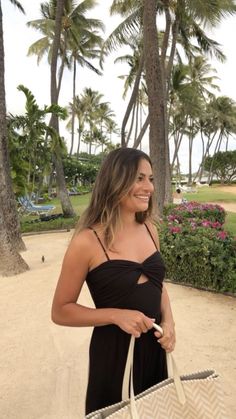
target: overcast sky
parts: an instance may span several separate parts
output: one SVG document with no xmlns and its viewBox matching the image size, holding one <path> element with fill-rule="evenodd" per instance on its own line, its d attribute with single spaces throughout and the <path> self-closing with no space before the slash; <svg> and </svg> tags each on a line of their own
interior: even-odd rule
<svg viewBox="0 0 236 419">
<path fill-rule="evenodd" d="M 7 110 L 14 114 L 22 114 L 24 110 L 25 99 L 23 93 L 17 90 L 17 85 L 22 84 L 29 88 L 35 96 L 38 104 L 42 106 L 50 103 L 50 70 L 46 59 L 37 66 L 36 56 L 27 57 L 27 52 L 30 45 L 40 38 L 40 33 L 26 26 L 26 22 L 39 18 L 39 7 L 42 0 L 20 0 L 25 10 L 26 15 L 21 14 L 9 1 L 5 0 L 2 4 L 4 33 L 5 55 L 5 78 L 7 105 Z M 81 92 L 84 87 L 90 87 L 95 90 L 99 90 L 104 95 L 104 99 L 111 103 L 111 107 L 115 112 L 117 122 L 120 126 L 126 105 L 122 98 L 123 88 L 123 82 L 116 77 L 127 72 L 124 66 L 113 63 L 116 56 L 123 55 L 122 50 L 106 59 L 102 78 L 85 69 L 78 68 L 77 78 L 77 93 Z M 236 101 L 236 85 L 235 78 L 236 58 L 235 49 L 236 17 L 226 19 L 213 33 L 212 37 L 220 43 L 227 58 L 227 62 L 222 64 L 214 60 L 210 64 L 217 69 L 219 79 L 218 83 L 221 90 L 219 94 L 229 96 Z M 100 0 L 93 14 L 94 18 L 101 19 L 105 25 L 107 35 L 116 27 L 119 21 L 119 17 L 109 17 L 109 5 L 113 2 L 109 0 Z M 67 73 L 64 78 L 59 101 L 62 106 L 66 106 L 72 97 L 72 79 L 71 74 Z M 182 171 L 187 172 L 187 141 L 181 149 L 180 159 Z M 193 170 L 197 169 L 200 159 L 200 151 L 196 141 L 194 152 L 194 161 Z M 230 145 L 231 150 L 236 148 L 236 140 L 231 140 Z"/>
</svg>

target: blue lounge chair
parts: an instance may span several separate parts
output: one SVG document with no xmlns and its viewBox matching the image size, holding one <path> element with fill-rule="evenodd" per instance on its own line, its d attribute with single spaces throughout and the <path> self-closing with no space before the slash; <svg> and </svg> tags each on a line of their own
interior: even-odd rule
<svg viewBox="0 0 236 419">
<path fill-rule="evenodd" d="M 55 209 L 55 206 L 51 205 L 36 205 L 26 196 L 22 197 L 19 197 L 18 200 L 21 206 L 20 208 L 20 212 L 24 214 L 33 215 L 48 214 Z"/>
</svg>

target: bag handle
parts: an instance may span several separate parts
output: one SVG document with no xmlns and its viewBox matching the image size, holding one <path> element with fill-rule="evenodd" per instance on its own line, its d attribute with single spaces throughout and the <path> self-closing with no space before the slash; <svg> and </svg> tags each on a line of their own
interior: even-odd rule
<svg viewBox="0 0 236 419">
<path fill-rule="evenodd" d="M 130 402 L 132 417 L 132 419 L 139 419 L 135 403 L 135 400 L 133 384 L 133 366 L 134 352 L 135 338 L 132 334 L 131 338 L 128 352 L 123 380 L 122 391 L 122 400 L 127 400 L 129 397 L 129 378 L 130 380 Z M 168 377 L 173 377 L 176 390 L 179 401 L 183 406 L 186 401 L 186 397 L 184 391 L 183 385 L 181 381 L 175 361 L 172 353 L 166 353 L 167 359 L 167 363 Z M 163 330 L 160 326 L 153 322 L 153 327 L 163 335 Z"/>
</svg>

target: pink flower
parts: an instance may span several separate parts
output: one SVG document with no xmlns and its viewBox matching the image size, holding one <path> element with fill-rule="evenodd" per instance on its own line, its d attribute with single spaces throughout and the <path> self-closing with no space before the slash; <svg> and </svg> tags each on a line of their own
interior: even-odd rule
<svg viewBox="0 0 236 419">
<path fill-rule="evenodd" d="M 201 224 L 203 227 L 211 227 L 211 222 L 207 220 L 203 220 Z"/>
<path fill-rule="evenodd" d="M 182 232 L 181 231 L 181 228 L 176 226 L 177 227 L 171 227 L 169 231 L 173 234 L 178 233 Z"/>
<path fill-rule="evenodd" d="M 217 222 L 212 222 L 211 227 L 217 229 L 222 227 L 222 224 L 220 222 L 216 221 Z"/>
<path fill-rule="evenodd" d="M 218 238 L 222 240 L 225 240 L 226 237 L 228 237 L 228 233 L 225 231 L 220 231 L 217 235 Z"/>
</svg>

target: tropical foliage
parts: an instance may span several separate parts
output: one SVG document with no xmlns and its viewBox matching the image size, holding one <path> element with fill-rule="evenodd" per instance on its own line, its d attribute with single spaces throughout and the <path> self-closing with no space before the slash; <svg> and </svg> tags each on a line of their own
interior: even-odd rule
<svg viewBox="0 0 236 419">
<path fill-rule="evenodd" d="M 51 172 L 52 162 L 52 152 L 58 144 L 66 153 L 65 146 L 55 130 L 49 126 L 45 119 L 49 114 L 57 114 L 61 119 L 65 119 L 67 115 L 66 110 L 57 105 L 46 106 L 42 109 L 40 109 L 32 92 L 23 85 L 19 85 L 18 90 L 23 92 L 26 99 L 24 115 L 9 115 L 9 135 L 10 143 L 11 171 L 16 194 L 29 193 L 36 192 L 40 194 L 40 190 L 45 176 L 49 176 Z"/>
<path fill-rule="evenodd" d="M 169 207 L 168 214 L 161 225 L 160 232 L 162 253 L 167 267 L 167 278 L 177 282 L 185 283 L 202 288 L 220 291 L 236 292 L 236 239 L 229 233 L 223 229 L 224 215 L 224 210 L 218 206 L 208 205 L 201 205 L 192 202 L 177 207 L 172 211 Z"/>
<path fill-rule="evenodd" d="M 205 169 L 223 183 L 229 183 L 234 180 L 236 179 L 236 150 L 234 151 L 218 152 L 212 156 L 207 157 L 205 161 Z"/>
<path fill-rule="evenodd" d="M 90 88 L 85 88 L 81 95 L 76 95 L 74 102 L 69 104 L 69 113 L 71 117 L 67 125 L 70 130 L 77 122 L 78 142 L 76 155 L 79 155 L 82 140 L 88 147 L 88 151 L 90 155 L 92 152 L 92 146 L 94 145 L 96 151 L 100 146 L 102 153 L 106 147 L 112 143 L 112 134 L 118 132 L 117 125 L 115 121 L 115 116 L 113 111 L 112 111 L 108 102 L 103 101 L 103 95 L 97 91 L 95 91 Z M 72 148 L 70 151 L 70 156 L 72 153 Z M 73 114 L 75 119 L 73 123 Z"/>
</svg>

